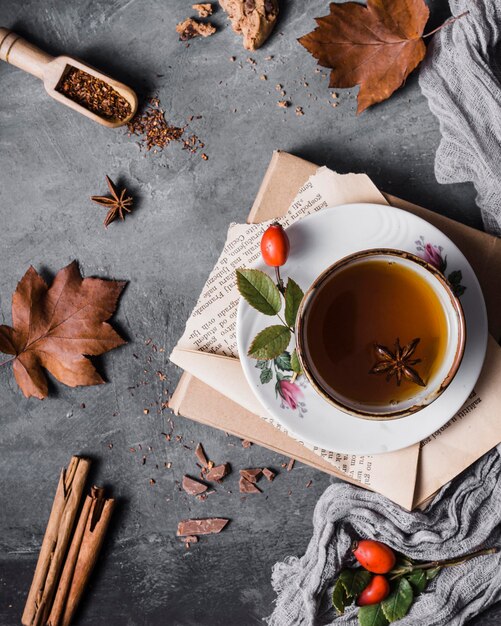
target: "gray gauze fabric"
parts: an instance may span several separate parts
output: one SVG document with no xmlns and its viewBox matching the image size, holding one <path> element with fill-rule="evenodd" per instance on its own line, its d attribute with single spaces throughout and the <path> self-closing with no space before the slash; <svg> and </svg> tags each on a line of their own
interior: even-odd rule
<svg viewBox="0 0 501 626">
<path fill-rule="evenodd" d="M 441 183 L 473 182 L 477 192 L 476 201 L 481 210 L 485 229 L 494 234 L 501 235 L 501 178 L 499 171 L 501 160 L 501 91 L 499 57 L 501 53 L 501 2 L 497 0 L 449 0 L 452 15 L 458 15 L 465 11 L 470 11 L 468 15 L 445 27 L 434 36 L 420 70 L 419 83 L 433 113 L 438 118 L 442 137 L 435 157 L 435 172 L 437 180 Z"/>
<path fill-rule="evenodd" d="M 350 564 L 350 545 L 355 538 L 376 538 L 413 559 L 426 561 L 448 559 L 464 555 L 485 547 L 499 545 L 501 538 L 501 460 L 498 450 L 494 450 L 442 489 L 425 511 L 408 512 L 384 497 L 344 483 L 335 484 L 327 488 L 316 505 L 313 518 L 313 536 L 303 558 L 291 557 L 273 567 L 272 583 L 277 595 L 275 611 L 266 621 L 271 626 L 324 625 L 357 625 L 356 607 L 349 607 L 344 616 L 336 617 L 330 597 L 336 576 L 343 566 Z M 459 626 L 501 598 L 501 552 L 492 555 L 480 556 L 463 564 L 443 569 L 415 601 L 408 615 L 398 622 L 399 626 Z"/>
</svg>

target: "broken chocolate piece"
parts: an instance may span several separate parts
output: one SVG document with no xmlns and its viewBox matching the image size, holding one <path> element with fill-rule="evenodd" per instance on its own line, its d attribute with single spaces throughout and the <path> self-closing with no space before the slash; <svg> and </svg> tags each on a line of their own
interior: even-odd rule
<svg viewBox="0 0 501 626">
<path fill-rule="evenodd" d="M 242 447 L 245 448 L 250 448 L 252 444 L 252 442 L 248 440 L 242 440 Z"/>
<path fill-rule="evenodd" d="M 245 49 L 252 50 L 256 50 L 264 43 L 271 33 L 275 25 L 278 15 L 279 9 L 278 0 L 219 0 L 220 5 L 227 13 L 235 32 L 243 35 L 243 44 Z"/>
<path fill-rule="evenodd" d="M 201 4 L 194 4 L 192 5 L 192 9 L 198 12 L 198 16 L 202 18 L 206 18 L 212 15 L 213 11 L 213 7 L 212 4 L 208 3 L 203 3 Z"/>
<path fill-rule="evenodd" d="M 201 464 L 204 468 L 208 467 L 209 462 L 203 447 L 201 443 L 198 443 L 195 450 L 195 454 L 197 458 Z"/>
<path fill-rule="evenodd" d="M 273 481 L 276 475 L 277 474 L 268 468 L 264 468 L 262 471 L 263 475 L 267 478 L 268 481 Z"/>
<path fill-rule="evenodd" d="M 239 489 L 241 493 L 261 493 L 261 490 L 252 482 L 251 482 L 242 476 L 240 479 L 239 484 Z"/>
<path fill-rule="evenodd" d="M 187 18 L 176 26 L 176 30 L 179 34 L 181 41 L 185 41 L 198 36 L 207 37 L 211 36 L 216 32 L 216 28 L 209 22 L 203 23 L 197 21 L 191 18 Z"/>
<path fill-rule="evenodd" d="M 203 535 L 220 533 L 230 521 L 228 519 L 220 518 L 207 518 L 205 519 L 190 519 L 181 521 L 178 523 L 177 536 Z"/>
<path fill-rule="evenodd" d="M 240 476 L 241 476 L 247 480 L 252 483 L 256 483 L 261 475 L 263 473 L 262 472 L 261 468 L 257 468 L 253 469 L 244 469 L 240 470 Z"/>
<path fill-rule="evenodd" d="M 215 481 L 219 482 L 228 475 L 230 471 L 230 467 L 228 463 L 226 463 L 213 467 L 205 476 L 206 480 L 211 481 Z"/>
<path fill-rule="evenodd" d="M 292 470 L 294 466 L 295 460 L 292 458 L 290 458 L 287 466 L 287 470 L 288 472 Z"/>
<path fill-rule="evenodd" d="M 198 495 L 203 493 L 208 490 L 208 486 L 190 477 L 185 475 L 182 482 L 182 487 L 187 494 L 192 495 Z"/>
</svg>

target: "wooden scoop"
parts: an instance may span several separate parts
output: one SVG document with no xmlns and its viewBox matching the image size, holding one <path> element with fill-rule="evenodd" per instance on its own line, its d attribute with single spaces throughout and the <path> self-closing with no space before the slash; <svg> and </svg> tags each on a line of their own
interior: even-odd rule
<svg viewBox="0 0 501 626">
<path fill-rule="evenodd" d="M 137 96 L 132 89 L 74 58 L 67 56 L 53 57 L 25 40 L 15 33 L 5 28 L 0 28 L 0 59 L 5 61 L 35 76 L 43 81 L 46 91 L 51 97 L 95 121 L 107 127 L 114 128 L 126 124 L 134 115 L 137 109 Z M 61 93 L 56 89 L 72 66 L 105 82 L 129 103 L 131 110 L 130 114 L 124 119 L 107 119 L 95 113 Z"/>
</svg>

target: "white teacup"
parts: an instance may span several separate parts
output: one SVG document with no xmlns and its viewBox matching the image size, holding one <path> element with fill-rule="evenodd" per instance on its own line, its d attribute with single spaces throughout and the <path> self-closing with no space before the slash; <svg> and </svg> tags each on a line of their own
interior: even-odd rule
<svg viewBox="0 0 501 626">
<path fill-rule="evenodd" d="M 344 412 L 367 419 L 385 420 L 403 417 L 416 412 L 428 405 L 441 395 L 453 379 L 460 365 L 464 351 L 466 336 L 466 328 L 464 314 L 459 300 L 445 276 L 436 268 L 413 254 L 404 251 L 389 249 L 375 249 L 355 253 L 340 260 L 325 270 L 314 282 L 305 295 L 299 309 L 296 325 L 297 350 L 303 371 L 316 391 L 329 402 Z M 327 381 L 326 360 L 323 364 L 322 372 L 317 365 L 308 344 L 308 337 L 325 337 L 325 332 L 350 332 L 348 328 L 334 328 L 326 327 L 318 328 L 318 314 L 312 315 L 315 302 L 327 285 L 332 285 L 337 274 L 360 263 L 359 271 L 363 271 L 363 264 L 368 267 L 367 261 L 379 261 L 408 268 L 429 286 L 438 300 L 445 317 L 446 340 L 444 353 L 430 378 L 409 397 L 402 400 L 383 403 L 366 400 L 360 401 L 353 397 L 347 397 Z M 313 318 L 317 325 L 313 327 Z"/>
</svg>

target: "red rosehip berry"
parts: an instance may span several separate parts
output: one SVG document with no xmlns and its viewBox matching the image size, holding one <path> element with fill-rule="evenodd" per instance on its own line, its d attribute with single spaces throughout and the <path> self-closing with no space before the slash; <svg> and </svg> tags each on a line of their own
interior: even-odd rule
<svg viewBox="0 0 501 626">
<path fill-rule="evenodd" d="M 390 571 L 396 563 L 396 557 L 392 549 L 388 546 L 378 541 L 372 540 L 359 540 L 356 544 L 353 550 L 354 555 L 359 563 L 370 572 L 378 574 L 384 574 Z"/>
<path fill-rule="evenodd" d="M 261 240 L 261 253 L 264 261 L 268 266 L 275 267 L 283 266 L 286 262 L 289 254 L 290 246 L 289 240 L 285 231 L 281 225 L 277 223 L 274 223 L 268 227 L 264 233 Z"/>
<path fill-rule="evenodd" d="M 357 605 L 362 606 L 376 604 L 382 601 L 389 595 L 390 587 L 388 580 L 382 575 L 375 575 L 357 598 Z"/>
</svg>

